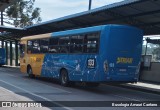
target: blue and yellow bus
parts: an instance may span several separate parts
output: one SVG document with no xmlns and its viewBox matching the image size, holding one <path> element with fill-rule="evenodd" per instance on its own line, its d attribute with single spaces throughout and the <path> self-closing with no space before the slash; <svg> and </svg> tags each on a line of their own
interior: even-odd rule
<svg viewBox="0 0 160 110">
<path fill-rule="evenodd" d="M 21 39 L 21 58 L 20 62 L 21 72 L 26 73 L 30 76 L 34 76 L 47 77 L 59 79 L 62 85 L 66 86 L 74 82 L 84 82 L 88 85 L 92 85 L 96 86 L 100 83 L 107 82 L 137 82 L 139 74 L 140 61 L 141 55 L 143 34 L 142 30 L 133 27 L 121 25 L 100 25 L 102 26 L 97 26 L 85 28 L 64 31 L 32 36 L 25 37 Z"/>
<path fill-rule="evenodd" d="M 4 48 L 0 48 L 0 66 L 5 65 L 6 59 L 6 52 Z"/>
</svg>

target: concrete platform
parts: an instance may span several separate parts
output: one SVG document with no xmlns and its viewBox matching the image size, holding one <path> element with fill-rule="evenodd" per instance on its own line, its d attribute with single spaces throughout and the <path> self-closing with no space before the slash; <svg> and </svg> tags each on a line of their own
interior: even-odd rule
<svg viewBox="0 0 160 110">
<path fill-rule="evenodd" d="M 131 89 L 138 90 L 143 92 L 147 92 L 156 94 L 160 95 L 160 84 L 156 84 L 145 82 L 140 82 L 133 84 L 131 83 L 119 85 L 122 87 Z"/>
<path fill-rule="evenodd" d="M 15 101 L 22 101 L 23 104 L 23 101 L 33 101 L 35 100 L 31 100 L 31 99 L 17 94 L 13 92 L 2 87 L 0 87 L 0 102 L 3 103 L 11 101 L 15 102 L 13 101 L 17 102 Z M 13 108 L 9 107 L 2 107 L 4 106 L 0 107 L 1 110 L 23 110 L 21 109 L 29 110 L 51 110 L 49 108 L 43 107 L 36 107 L 38 108 L 32 107 L 26 107 L 28 108 L 24 107 L 11 107 Z"/>
</svg>

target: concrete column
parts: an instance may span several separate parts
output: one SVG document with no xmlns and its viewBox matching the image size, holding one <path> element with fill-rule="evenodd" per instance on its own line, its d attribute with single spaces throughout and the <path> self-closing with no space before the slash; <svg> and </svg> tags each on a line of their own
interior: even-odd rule
<svg viewBox="0 0 160 110">
<path fill-rule="evenodd" d="M 3 11 L 1 11 L 1 24 L 3 27 Z"/>
<path fill-rule="evenodd" d="M 147 41 L 145 51 L 145 55 L 147 55 L 147 47 L 148 43 Z"/>
<path fill-rule="evenodd" d="M 12 50 L 12 41 L 10 41 L 10 66 L 12 66 L 12 61 L 13 57 Z"/>
<path fill-rule="evenodd" d="M 88 10 L 91 10 L 92 0 L 89 0 L 89 6 Z"/>
<path fill-rule="evenodd" d="M 4 48 L 4 40 L 1 41 L 2 48 Z"/>
<path fill-rule="evenodd" d="M 18 63 L 18 41 L 16 39 L 15 44 L 15 66 L 19 66 Z"/>
<path fill-rule="evenodd" d="M 5 44 L 6 54 L 6 65 L 8 65 L 8 42 L 6 40 Z"/>
</svg>

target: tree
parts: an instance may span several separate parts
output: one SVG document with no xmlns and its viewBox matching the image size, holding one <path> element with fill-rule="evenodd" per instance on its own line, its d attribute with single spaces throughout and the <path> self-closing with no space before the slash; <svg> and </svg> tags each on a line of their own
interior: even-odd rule
<svg viewBox="0 0 160 110">
<path fill-rule="evenodd" d="M 32 25 L 36 23 L 40 23 L 42 20 L 40 16 L 40 8 L 35 7 L 37 8 L 35 8 L 33 7 L 35 0 L 17 0 L 17 2 L 16 2 L 8 8 L 6 10 L 6 14 L 9 18 L 9 19 L 8 23 L 15 26 L 16 27 L 20 27 L 24 28 L 23 27 Z"/>
</svg>

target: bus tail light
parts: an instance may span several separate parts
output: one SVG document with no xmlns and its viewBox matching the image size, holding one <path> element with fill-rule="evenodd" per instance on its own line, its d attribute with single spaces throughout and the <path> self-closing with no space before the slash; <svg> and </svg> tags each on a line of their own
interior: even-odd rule
<svg viewBox="0 0 160 110">
<path fill-rule="evenodd" d="M 107 60 L 105 61 L 104 62 L 104 66 L 103 64 L 104 70 L 104 72 L 107 72 L 108 70 L 109 69 Z"/>
</svg>

